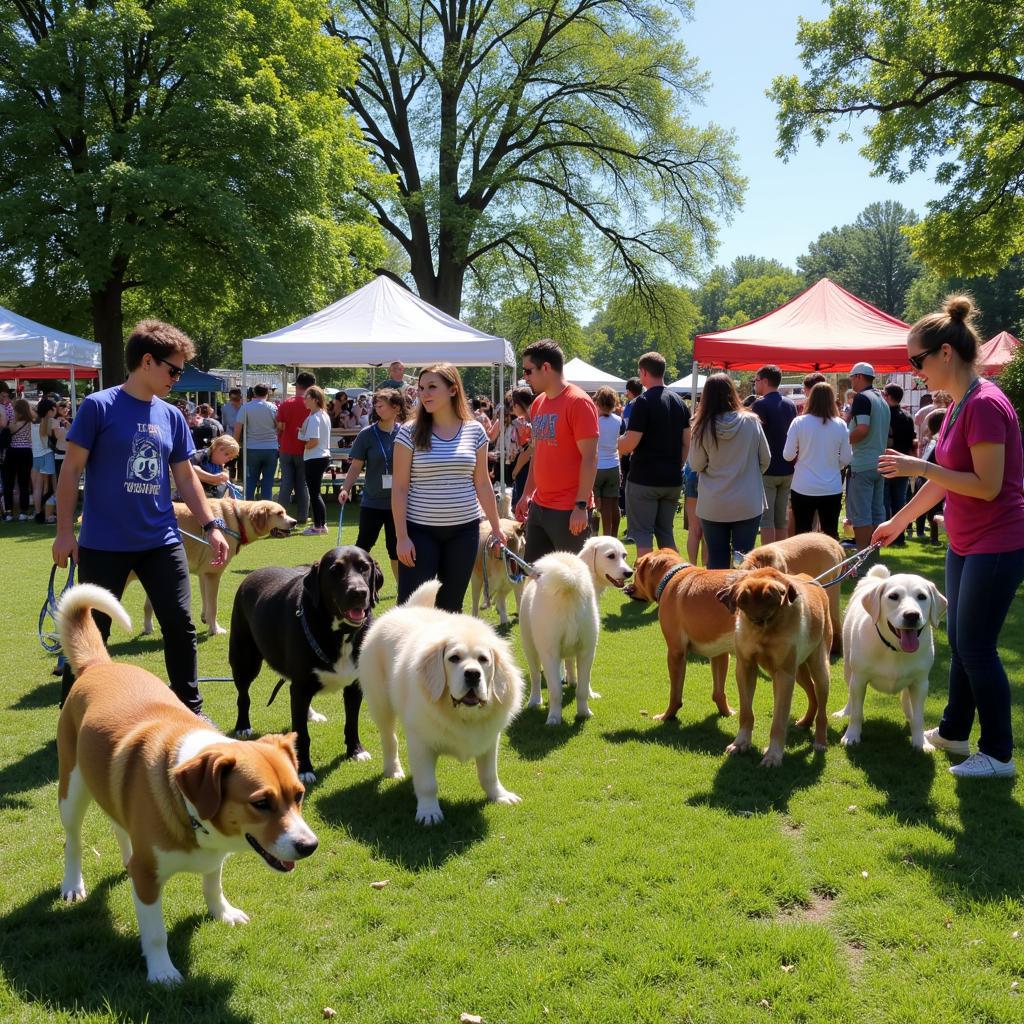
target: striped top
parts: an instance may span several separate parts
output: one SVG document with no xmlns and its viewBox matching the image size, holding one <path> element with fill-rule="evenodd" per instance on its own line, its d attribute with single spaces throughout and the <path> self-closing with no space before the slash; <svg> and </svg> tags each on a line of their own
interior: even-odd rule
<svg viewBox="0 0 1024 1024">
<path fill-rule="evenodd" d="M 412 460 L 406 517 L 408 521 L 427 526 L 444 526 L 457 525 L 481 519 L 483 515 L 473 480 L 478 450 L 487 447 L 488 439 L 482 426 L 477 421 L 465 421 L 454 439 L 446 441 L 433 434 L 429 451 L 415 448 L 413 440 L 414 422 L 403 423 L 395 436 L 395 445 L 412 450 Z"/>
</svg>

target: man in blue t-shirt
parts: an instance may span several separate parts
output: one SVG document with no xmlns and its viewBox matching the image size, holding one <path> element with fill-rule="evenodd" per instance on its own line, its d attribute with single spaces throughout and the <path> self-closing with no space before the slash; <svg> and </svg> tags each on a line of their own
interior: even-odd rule
<svg viewBox="0 0 1024 1024">
<path fill-rule="evenodd" d="M 129 376 L 124 384 L 92 394 L 83 400 L 67 436 L 67 450 L 57 492 L 57 532 L 52 551 L 57 566 L 65 567 L 69 556 L 78 566 L 78 581 L 101 585 L 120 599 L 130 573 L 135 572 L 151 602 L 164 637 L 165 662 L 171 689 L 188 708 L 199 714 L 203 705 L 197 682 L 196 633 L 192 620 L 189 570 L 171 501 L 171 475 L 179 495 L 199 521 L 212 551 L 212 566 L 224 565 L 228 553 L 223 521 L 214 518 L 189 459 L 195 448 L 183 413 L 163 400 L 195 351 L 185 333 L 159 321 L 149 320 L 138 323 L 127 343 L 125 355 Z M 80 534 L 76 541 L 73 524 L 81 474 L 88 469 Z M 104 640 L 109 636 L 110 618 L 97 613 L 96 620 Z M 73 684 L 70 666 L 65 666 L 61 705 Z"/>
<path fill-rule="evenodd" d="M 783 453 L 790 425 L 797 415 L 797 408 L 793 401 L 778 392 L 783 378 L 780 369 L 771 363 L 760 368 L 755 375 L 754 388 L 757 397 L 751 409 L 761 420 L 771 455 L 769 466 L 763 477 L 767 505 L 761 521 L 761 543 L 766 544 L 787 538 L 789 498 L 795 463 L 784 460 Z"/>
<path fill-rule="evenodd" d="M 859 362 L 852 367 L 850 380 L 854 395 L 849 423 L 849 438 L 853 452 L 847 486 L 846 513 L 853 526 L 857 550 L 862 550 L 870 545 L 873 530 L 885 520 L 884 493 L 884 481 L 878 470 L 878 460 L 887 447 L 891 417 L 889 406 L 874 386 L 875 371 L 872 365 L 866 362 Z"/>
</svg>

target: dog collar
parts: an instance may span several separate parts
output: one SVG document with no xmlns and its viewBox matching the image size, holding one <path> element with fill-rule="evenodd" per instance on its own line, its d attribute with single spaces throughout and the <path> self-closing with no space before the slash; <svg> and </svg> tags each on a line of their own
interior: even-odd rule
<svg viewBox="0 0 1024 1024">
<path fill-rule="evenodd" d="M 307 641 L 314 654 L 320 661 L 326 665 L 330 665 L 331 663 L 316 641 L 309 626 L 308 622 L 304 614 L 304 610 L 301 603 L 295 615 L 300 621 Z"/>
<path fill-rule="evenodd" d="M 691 563 L 683 562 L 669 570 L 661 580 L 656 588 L 654 598 L 655 603 L 658 603 L 663 592 L 669 581 L 678 573 L 684 569 L 692 567 Z"/>
<path fill-rule="evenodd" d="M 883 644 L 892 651 L 899 653 L 899 649 L 896 647 L 885 638 L 881 632 L 876 621 L 875 625 L 876 633 Z"/>
<path fill-rule="evenodd" d="M 236 537 L 239 541 L 239 547 L 244 546 L 250 541 L 245 531 L 244 520 L 239 513 L 237 502 L 232 505 L 236 520 L 239 526 L 239 532 L 227 529 L 223 531 Z"/>
</svg>

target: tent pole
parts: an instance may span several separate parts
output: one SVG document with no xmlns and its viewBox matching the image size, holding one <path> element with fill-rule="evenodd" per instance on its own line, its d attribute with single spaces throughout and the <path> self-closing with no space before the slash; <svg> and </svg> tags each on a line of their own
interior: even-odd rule
<svg viewBox="0 0 1024 1024">
<path fill-rule="evenodd" d="M 499 478 L 499 492 L 500 496 L 499 507 L 499 517 L 506 492 L 505 472 L 506 468 L 505 445 L 504 406 L 504 361 L 498 364 L 499 402 L 496 406 L 499 411 L 501 430 L 499 434 L 498 452 Z M 492 387 L 494 376 L 494 367 L 492 363 Z"/>
<path fill-rule="evenodd" d="M 698 364 L 694 360 L 691 373 L 691 418 L 696 414 L 697 408 L 698 374 Z"/>
<path fill-rule="evenodd" d="M 247 481 L 247 454 L 245 440 L 244 426 L 241 440 L 242 450 L 242 481 L 241 479 L 243 497 L 246 497 Z M 242 369 L 242 383 L 243 405 L 247 400 L 247 367 L 243 358 Z"/>
<path fill-rule="evenodd" d="M 73 363 L 69 367 L 69 381 L 70 403 L 72 417 L 75 415 L 76 407 L 75 369 Z"/>
</svg>

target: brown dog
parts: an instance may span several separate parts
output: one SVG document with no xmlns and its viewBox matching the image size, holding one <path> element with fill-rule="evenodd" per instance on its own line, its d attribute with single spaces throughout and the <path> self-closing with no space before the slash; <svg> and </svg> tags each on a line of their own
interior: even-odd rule
<svg viewBox="0 0 1024 1024">
<path fill-rule="evenodd" d="M 222 863 L 232 853 L 254 850 L 273 871 L 291 872 L 297 860 L 313 854 L 318 841 L 300 814 L 303 787 L 298 776 L 294 736 L 268 736 L 251 744 L 229 739 L 184 707 L 158 678 L 140 668 L 111 662 L 90 612 L 94 607 L 130 630 L 130 618 L 111 593 L 94 585 L 78 585 L 63 595 L 57 616 L 62 645 L 77 675 L 58 720 L 59 811 L 66 834 L 64 875 L 60 893 L 66 903 L 84 899 L 81 828 L 88 805 L 94 799 L 111 821 L 130 880 L 149 980 L 172 984 L 182 979 L 169 957 L 161 901 L 163 887 L 170 876 L 181 871 L 201 873 L 207 906 L 213 918 L 232 925 L 248 923 L 248 916 L 225 900 L 221 884 Z"/>
<path fill-rule="evenodd" d="M 506 604 L 509 592 L 514 595 L 516 610 L 518 616 L 524 582 L 512 583 L 506 571 L 504 559 L 500 557 L 497 546 L 488 551 L 487 546 L 491 536 L 491 525 L 485 521 L 480 522 L 480 538 L 471 579 L 473 616 L 479 616 L 481 593 L 484 589 L 486 571 L 486 595 L 489 599 L 483 603 L 483 607 L 493 606 L 498 610 L 500 625 L 507 625 L 508 619 Z M 501 528 L 507 539 L 507 547 L 521 557 L 525 551 L 525 525 L 513 519 L 501 518 L 500 522 Z"/>
<path fill-rule="evenodd" d="M 805 728 L 815 723 L 814 750 L 825 751 L 827 743 L 827 700 L 829 688 L 828 652 L 832 637 L 828 595 L 807 576 L 790 577 L 773 568 L 763 568 L 736 575 L 717 597 L 730 611 L 738 611 L 736 634 L 737 681 L 740 703 L 739 731 L 726 751 L 731 754 L 750 749 L 754 721 L 753 704 L 758 666 L 770 674 L 773 681 L 774 707 L 769 743 L 760 766 L 777 768 L 782 762 L 794 685 L 797 681 L 808 694 L 808 711 L 796 725 Z"/>
<path fill-rule="evenodd" d="M 821 576 L 824 584 L 835 578 L 835 574 L 826 573 L 848 556 L 838 541 L 824 534 L 811 532 L 797 535 L 756 548 L 747 554 L 741 565 L 740 569 L 774 568 L 787 575 L 805 574 L 813 579 Z M 827 588 L 830 614 L 833 631 L 831 654 L 842 654 L 842 634 L 839 602 L 840 588 L 838 584 Z"/>
<path fill-rule="evenodd" d="M 212 557 L 210 546 L 194 537 L 202 537 L 202 527 L 185 504 L 174 502 L 173 507 L 178 525 L 184 531 L 181 537 L 188 561 L 190 574 L 198 577 L 202 603 L 202 621 L 207 624 L 210 635 L 222 635 L 228 632 L 217 623 L 218 592 L 221 577 L 230 562 L 242 547 L 257 540 L 272 536 L 287 536 L 297 523 L 282 505 L 270 500 L 249 501 L 207 498 L 213 517 L 223 519 L 228 526 L 224 536 L 228 543 L 228 557 L 223 565 L 215 567 L 210 564 Z M 148 597 L 145 602 L 143 636 L 153 633 L 153 609 Z M 137 579 L 133 572 L 127 582 Z"/>
<path fill-rule="evenodd" d="M 672 572 L 658 599 L 659 620 L 668 651 L 667 657 L 670 688 L 668 705 L 663 713 L 653 716 L 658 721 L 675 719 L 681 705 L 688 656 L 691 652 L 710 657 L 713 677 L 713 700 L 720 713 L 727 716 L 734 714 L 725 694 L 725 681 L 730 653 L 735 649 L 735 615 L 724 607 L 716 596 L 735 576 L 734 570 L 707 570 L 689 565 L 678 553 L 670 549 L 658 549 L 642 556 L 635 564 L 634 597 L 644 600 L 655 600 L 659 585 Z"/>
</svg>

